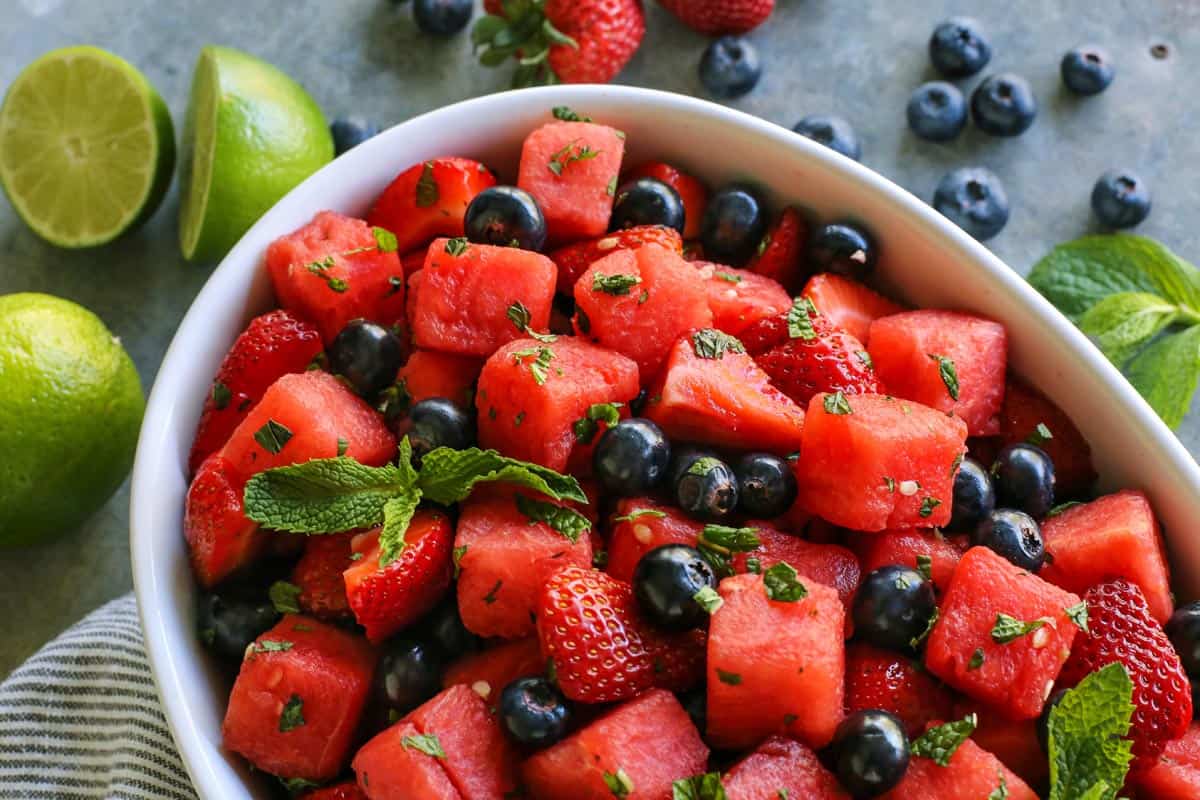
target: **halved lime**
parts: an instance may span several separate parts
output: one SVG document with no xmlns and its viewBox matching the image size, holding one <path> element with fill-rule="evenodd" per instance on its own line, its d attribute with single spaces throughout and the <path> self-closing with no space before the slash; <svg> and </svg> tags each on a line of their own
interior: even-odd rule
<svg viewBox="0 0 1200 800">
<path fill-rule="evenodd" d="M 194 73 L 185 128 L 181 172 L 183 197 L 179 217 L 181 250 L 188 260 L 210 261 L 220 259 L 264 212 L 296 185 L 333 158 L 332 135 L 318 106 L 303 88 L 278 68 L 248 54 L 227 47 L 207 46 L 202 51 Z"/>
<path fill-rule="evenodd" d="M 79 248 L 104 244 L 143 222 L 157 208 L 169 184 L 175 157 L 173 124 L 162 98 L 136 68 L 117 56 L 95 47 L 77 46 L 51 51 L 27 66 L 10 87 L 0 109 L 0 184 L 23 220 L 42 238 L 60 247 Z"/>
</svg>

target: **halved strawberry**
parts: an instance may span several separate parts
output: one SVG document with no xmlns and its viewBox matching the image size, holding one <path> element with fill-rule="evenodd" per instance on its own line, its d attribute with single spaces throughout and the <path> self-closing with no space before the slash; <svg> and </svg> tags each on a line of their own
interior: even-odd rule
<svg viewBox="0 0 1200 800">
<path fill-rule="evenodd" d="M 646 162 L 628 171 L 624 177 L 626 181 L 646 177 L 658 180 L 672 187 L 679 193 L 685 209 L 685 221 L 683 237 L 690 240 L 699 237 L 703 217 L 707 207 L 709 192 L 708 187 L 699 179 L 668 164 L 661 162 Z"/>
<path fill-rule="evenodd" d="M 233 470 L 228 460 L 219 455 L 213 455 L 204 462 L 188 490 L 185 507 L 184 532 L 189 549 L 189 557 L 198 581 L 206 588 L 210 588 L 257 558 L 266 546 L 268 539 L 255 523 L 245 517 L 242 496 L 242 483 Z"/>
<path fill-rule="evenodd" d="M 615 231 L 597 239 L 575 243 L 550 252 L 549 257 L 558 268 L 557 291 L 562 294 L 570 294 L 576 282 L 592 263 L 618 250 L 633 250 L 648 244 L 656 244 L 676 253 L 683 253 L 683 243 L 679 233 L 672 228 L 658 225 L 648 225 Z"/>
<path fill-rule="evenodd" d="M 304 542 L 304 553 L 293 569 L 290 581 L 302 590 L 297 599 L 302 611 L 319 618 L 332 620 L 351 616 L 342 573 L 353 564 L 352 538 L 356 535 L 350 532 L 308 537 Z"/>
<path fill-rule="evenodd" d="M 858 282 L 834 273 L 820 273 L 811 277 L 802 289 L 802 295 L 811 300 L 818 311 L 828 317 L 836 325 L 844 329 L 864 344 L 867 344 L 870 325 L 874 319 L 902 312 L 905 308 Z"/>
<path fill-rule="evenodd" d="M 379 196 L 368 215 L 368 223 L 389 230 L 397 236 L 399 253 L 406 253 L 424 246 L 437 237 L 461 237 L 464 232 L 464 218 L 467 207 L 479 192 L 496 184 L 496 176 L 482 163 L 466 158 L 447 157 L 433 159 L 416 164 L 399 174 Z"/>
<path fill-rule="evenodd" d="M 440 511 L 419 510 L 413 518 L 405 535 L 405 546 L 399 557 L 385 567 L 380 567 L 379 528 L 360 535 L 353 540 L 354 553 L 362 555 L 343 574 L 349 606 L 371 642 L 378 643 L 415 621 L 435 606 L 450 585 L 454 531 L 448 517 Z"/>
<path fill-rule="evenodd" d="M 267 388 L 283 374 L 303 372 L 322 349 L 321 336 L 315 327 L 284 310 L 277 310 L 255 318 L 233 344 L 222 362 L 205 403 L 189 458 L 189 470 L 195 472 L 207 457 L 221 448 L 241 421 L 258 402 Z"/>
<path fill-rule="evenodd" d="M 801 258 L 807 239 L 807 226 L 797 210 L 788 206 L 781 214 L 779 219 L 769 231 L 759 247 L 759 251 L 749 263 L 747 269 L 779 282 L 790 292 L 795 292 L 799 287 L 802 265 Z"/>
<path fill-rule="evenodd" d="M 537 610 L 537 627 L 543 655 L 552 660 L 557 683 L 567 697 L 580 702 L 599 703 L 628 699 L 654 686 L 679 692 L 696 684 L 704 674 L 705 636 L 699 631 L 667 635 L 656 630 L 638 613 L 631 586 L 594 569 L 567 567 L 549 578 L 540 592 Z"/>
<path fill-rule="evenodd" d="M 847 712 L 872 709 L 880 709 L 896 715 L 905 725 L 910 737 L 918 736 L 931 721 L 951 718 L 954 708 L 954 694 L 916 663 L 903 655 L 864 644 L 857 643 L 847 646 L 846 665 L 845 701 Z"/>
</svg>

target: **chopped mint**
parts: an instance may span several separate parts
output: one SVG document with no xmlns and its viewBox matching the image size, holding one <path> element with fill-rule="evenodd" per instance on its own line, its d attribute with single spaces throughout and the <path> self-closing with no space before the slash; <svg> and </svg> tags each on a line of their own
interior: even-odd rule
<svg viewBox="0 0 1200 800">
<path fill-rule="evenodd" d="M 998 644 L 1008 644 L 1041 628 L 1047 624 L 1045 620 L 1041 619 L 1025 622 L 1003 613 L 999 613 L 991 632 L 991 638 Z"/>
<path fill-rule="evenodd" d="M 703 549 L 716 550 L 727 554 L 731 552 L 749 552 L 760 546 L 761 542 L 757 535 L 759 528 L 749 527 L 733 527 L 714 524 L 706 524 L 698 540 L 698 546 Z"/>
<path fill-rule="evenodd" d="M 782 561 L 772 566 L 762 573 L 766 595 L 769 599 L 779 602 L 796 602 L 808 596 L 808 591 L 805 585 L 799 580 L 797 571 L 788 563 Z"/>
<path fill-rule="evenodd" d="M 394 233 L 381 227 L 375 226 L 371 229 L 379 252 L 395 252 L 398 248 L 398 240 Z"/>
<path fill-rule="evenodd" d="M 294 646 L 294 642 L 283 640 L 263 640 L 254 643 L 251 647 L 251 652 L 256 653 L 287 652 L 291 650 Z"/>
<path fill-rule="evenodd" d="M 975 671 L 982 667 L 985 661 L 985 654 L 983 648 L 976 648 L 973 652 L 967 666 L 967 671 Z"/>
<path fill-rule="evenodd" d="M 695 354 L 701 358 L 715 360 L 723 358 L 726 352 L 745 353 L 745 348 L 739 340 L 732 336 L 716 329 L 707 328 L 696 332 L 692 336 L 693 347 Z"/>
<path fill-rule="evenodd" d="M 919 516 L 923 518 L 928 518 L 939 505 L 941 505 L 942 501 L 933 497 L 926 497 L 923 500 L 918 512 Z"/>
<path fill-rule="evenodd" d="M 997 771 L 998 781 L 998 786 L 989 793 L 987 800 L 1008 800 L 1009 796 L 1009 791 L 1007 785 L 1005 774 L 999 770 Z"/>
<path fill-rule="evenodd" d="M 278 454 L 292 437 L 293 433 L 289 428 L 273 419 L 268 419 L 267 423 L 255 432 L 253 437 L 259 445 L 272 454 Z"/>
<path fill-rule="evenodd" d="M 672 800 L 727 800 L 727 796 L 721 780 L 720 772 L 711 772 L 674 781 L 672 785 Z"/>
<path fill-rule="evenodd" d="M 911 750 L 913 755 L 930 759 L 940 766 L 946 767 L 957 750 L 973 733 L 977 725 L 977 717 L 973 712 L 961 720 L 932 727 L 912 743 Z"/>
<path fill-rule="evenodd" d="M 320 784 L 314 782 L 303 778 L 279 778 L 280 782 L 284 788 L 291 796 L 295 796 L 310 790 L 319 788 Z"/>
<path fill-rule="evenodd" d="M 639 296 L 638 301 L 639 305 L 646 303 L 649 298 L 648 290 L 642 290 Z"/>
<path fill-rule="evenodd" d="M 916 557 L 916 570 L 926 581 L 931 580 L 932 572 L 932 559 L 930 555 L 924 554 L 918 554 Z"/>
<path fill-rule="evenodd" d="M 954 361 L 945 356 L 931 353 L 927 356 L 938 364 L 939 374 L 948 392 L 952 399 L 957 401 L 959 398 L 960 388 Z"/>
<path fill-rule="evenodd" d="M 722 683 L 733 686 L 739 686 L 742 682 L 742 678 L 740 674 L 723 670 L 717 667 L 716 671 L 718 678 Z"/>
<path fill-rule="evenodd" d="M 459 576 L 461 571 L 461 561 L 468 551 L 468 545 L 453 547 L 452 558 L 454 570 L 454 577 L 456 580 Z"/>
<path fill-rule="evenodd" d="M 603 779 L 606 785 L 614 796 L 620 800 L 627 797 L 634 791 L 634 784 L 626 772 L 619 767 L 616 772 L 612 773 L 605 771 L 603 774 Z"/>
<path fill-rule="evenodd" d="M 547 343 L 555 342 L 558 337 L 553 334 L 538 332 L 531 327 L 531 312 L 521 301 L 516 301 L 507 308 L 506 315 L 518 330 L 540 342 Z"/>
<path fill-rule="evenodd" d="M 1112 800 L 1123 785 L 1132 758 L 1131 743 L 1127 738 L 1134 708 L 1132 703 L 1133 685 L 1125 666 L 1113 663 L 1085 677 L 1075 688 L 1068 691 L 1050 712 L 1047 725 L 1050 772 L 1049 800 Z"/>
<path fill-rule="evenodd" d="M 715 590 L 710 587 L 705 586 L 693 595 L 693 599 L 710 615 L 714 613 L 723 605 L 724 601 Z"/>
<path fill-rule="evenodd" d="M 1043 422 L 1039 422 L 1032 433 L 1027 437 L 1026 442 L 1035 446 L 1042 446 L 1045 442 L 1053 439 L 1053 434 L 1047 425 Z"/>
<path fill-rule="evenodd" d="M 586 144 L 580 145 L 578 140 L 572 140 L 552 155 L 547 165 L 550 171 L 557 176 L 561 176 L 565 168 L 574 162 L 593 159 L 599 155 L 601 151 L 595 150 Z"/>
<path fill-rule="evenodd" d="M 229 404 L 232 398 L 231 390 L 220 380 L 216 380 L 213 384 L 211 397 L 215 408 L 218 410 L 224 410 Z"/>
<path fill-rule="evenodd" d="M 870 355 L 866 350 L 858 350 L 853 353 L 867 369 L 874 370 L 874 365 L 873 360 Z"/>
<path fill-rule="evenodd" d="M 725 271 L 715 271 L 714 276 L 719 279 L 732 284 L 740 284 L 743 280 L 741 276 Z"/>
<path fill-rule="evenodd" d="M 629 514 L 612 517 L 612 522 L 616 523 L 621 522 L 631 522 L 641 517 L 664 518 L 668 515 L 664 512 L 659 510 L 639 508 L 632 510 Z"/>
<path fill-rule="evenodd" d="M 608 275 L 598 272 L 593 275 L 592 288 L 593 292 L 600 292 L 616 296 L 628 295 L 632 287 L 641 283 L 642 279 L 638 276 L 629 274 L 616 274 Z"/>
<path fill-rule="evenodd" d="M 292 694 L 284 706 L 282 710 L 278 725 L 279 732 L 284 733 L 291 731 L 306 724 L 302 711 L 303 709 L 303 702 L 298 694 Z"/>
<path fill-rule="evenodd" d="M 619 409 L 623 404 L 619 402 L 593 403 L 581 418 L 576 420 L 572 425 L 573 433 L 580 444 L 590 444 L 599 430 L 599 422 L 604 422 L 608 428 L 614 427 L 620 420 Z"/>
<path fill-rule="evenodd" d="M 703 477 L 714 469 L 724 466 L 724 463 L 717 458 L 709 456 L 705 456 L 694 460 L 687 470 L 687 474 L 699 476 Z"/>
<path fill-rule="evenodd" d="M 618 183 L 618 178 L 614 175 L 609 181 L 606 186 L 606 191 L 607 195 L 611 197 L 615 195 L 617 189 Z"/>
<path fill-rule="evenodd" d="M 530 371 L 538 385 L 544 385 L 548 377 L 550 362 L 555 356 L 553 351 L 547 347 L 539 347 L 535 348 L 524 348 L 513 353 L 514 362 L 519 365 L 525 363 L 524 359 L 534 357 L 533 361 L 529 362 Z"/>
<path fill-rule="evenodd" d="M 890 493 L 896 493 L 897 483 L 893 477 L 887 476 L 883 477 L 884 484 Z"/>
<path fill-rule="evenodd" d="M 940 610 L 935 606 L 932 613 L 927 622 L 925 628 L 922 633 L 910 640 L 910 645 L 914 650 L 918 648 L 925 639 L 929 636 L 940 617 Z"/>
<path fill-rule="evenodd" d="M 1065 613 L 1073 624 L 1085 633 L 1089 633 L 1089 629 L 1088 625 L 1089 621 L 1088 607 L 1086 601 L 1080 601 L 1079 603 L 1064 609 Z"/>
<path fill-rule="evenodd" d="M 466 252 L 469 247 L 469 240 L 464 237 L 457 237 L 448 239 L 444 247 L 444 251 L 448 254 L 455 257 L 459 256 Z"/>
<path fill-rule="evenodd" d="M 439 201 L 439 187 L 433 175 L 433 161 L 424 162 L 422 173 L 416 184 L 416 205 L 420 208 L 431 207 Z"/>
<path fill-rule="evenodd" d="M 809 342 L 817 337 L 811 318 L 817 314 L 815 307 L 807 297 L 799 296 L 794 299 L 793 304 L 787 314 L 786 318 L 789 338 L 799 338 Z"/>
<path fill-rule="evenodd" d="M 496 602 L 498 592 L 501 588 L 503 584 L 503 580 L 497 580 L 496 582 L 489 591 L 483 598 L 485 604 L 490 605 Z"/>
<path fill-rule="evenodd" d="M 401 743 L 404 748 L 414 750 L 424 754 L 444 761 L 447 757 L 437 736 L 433 734 L 415 734 L 402 737 Z"/>
<path fill-rule="evenodd" d="M 591 529 L 591 523 L 585 516 L 572 508 L 559 506 L 549 502 L 530 498 L 519 493 L 516 497 L 516 506 L 521 513 L 530 519 L 531 523 L 544 523 L 574 543 L 578 542 L 581 535 Z"/>
<path fill-rule="evenodd" d="M 569 107 L 565 106 L 557 106 L 552 109 L 552 114 L 554 118 L 561 121 L 576 122 L 592 122 L 592 118 L 578 113 Z"/>
<path fill-rule="evenodd" d="M 345 438 L 339 437 L 337 441 L 337 456 L 340 457 L 344 456 L 348 450 L 349 446 L 349 442 Z"/>
<path fill-rule="evenodd" d="M 273 583 L 269 588 L 268 596 L 276 611 L 282 614 L 298 614 L 302 612 L 298 602 L 298 598 L 302 591 L 300 587 L 289 582 L 280 580 Z"/>
<path fill-rule="evenodd" d="M 832 394 L 828 394 L 824 397 L 823 406 L 826 413 L 833 415 L 845 415 L 854 413 L 846 397 L 840 390 Z"/>
</svg>

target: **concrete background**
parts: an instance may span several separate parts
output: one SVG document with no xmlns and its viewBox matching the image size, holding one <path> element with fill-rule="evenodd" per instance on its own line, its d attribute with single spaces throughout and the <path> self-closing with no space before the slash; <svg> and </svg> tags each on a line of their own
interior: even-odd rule
<svg viewBox="0 0 1200 800">
<path fill-rule="evenodd" d="M 1200 4 L 1192 0 L 1020 0 L 961 2 L 945 0 L 777 0 L 776 13 L 752 36 L 766 68 L 758 89 L 733 105 L 788 127 L 808 113 L 837 112 L 852 121 L 863 141 L 863 162 L 928 200 L 939 177 L 954 165 L 983 164 L 1002 176 L 1013 206 L 1011 222 L 990 246 L 1015 269 L 1024 272 L 1054 244 L 1092 229 L 1087 199 L 1096 176 L 1112 166 L 1130 166 L 1151 183 L 1155 210 L 1138 231 L 1159 238 L 1186 258 L 1200 259 L 1200 136 L 1200 98 L 1194 81 L 1200 44 Z M 137 65 L 163 94 L 181 130 L 192 66 L 202 44 L 215 43 L 243 48 L 276 64 L 307 86 L 329 117 L 360 113 L 388 126 L 440 105 L 507 87 L 506 73 L 475 66 L 466 35 L 443 41 L 422 36 L 412 24 L 410 6 L 378 0 L 0 0 L 0 86 L 6 87 L 24 66 L 48 49 L 87 42 L 113 51 Z M 174 189 L 155 218 L 131 237 L 95 251 L 67 252 L 47 246 L 22 226 L 7 201 L 0 199 L 0 292 L 40 291 L 68 297 L 96 311 L 127 344 L 148 390 L 168 341 L 210 269 L 184 263 L 176 251 L 177 196 Z M 46 640 L 99 603 L 130 590 L 126 486 L 88 524 L 50 544 L 19 552 L 0 552 L 0 676 L 5 675 Z M 912 88 L 933 77 L 925 46 L 934 25 L 949 14 L 971 14 L 986 22 L 995 48 L 989 71 L 1014 70 L 1031 81 L 1042 107 L 1035 127 L 1015 140 L 992 139 L 970 129 L 952 145 L 918 141 L 905 129 L 904 107 Z M 648 0 L 648 38 L 618 81 L 703 96 L 695 69 L 706 40 L 686 29 Z M 1112 52 L 1119 74 L 1107 93 L 1084 101 L 1064 93 L 1057 66 L 1064 51 L 1086 42 L 1100 43 Z M 1200 415 L 1194 409 L 1179 434 L 1195 453 L 1200 445 Z M 1150 48 L 1165 43 L 1168 57 L 1155 59 Z"/>
</svg>

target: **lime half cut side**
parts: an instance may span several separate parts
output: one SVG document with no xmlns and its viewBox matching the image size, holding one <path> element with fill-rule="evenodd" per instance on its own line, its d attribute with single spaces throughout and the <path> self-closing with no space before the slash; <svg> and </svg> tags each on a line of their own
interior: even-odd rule
<svg viewBox="0 0 1200 800">
<path fill-rule="evenodd" d="M 173 127 L 165 102 L 139 71 L 123 59 L 95 47 L 78 46 L 51 51 L 30 64 L 11 85 L 0 108 L 0 183 L 21 218 L 41 237 L 60 247 L 81 248 L 105 244 L 147 219 L 159 205 L 171 180 L 175 156 Z"/>
</svg>

